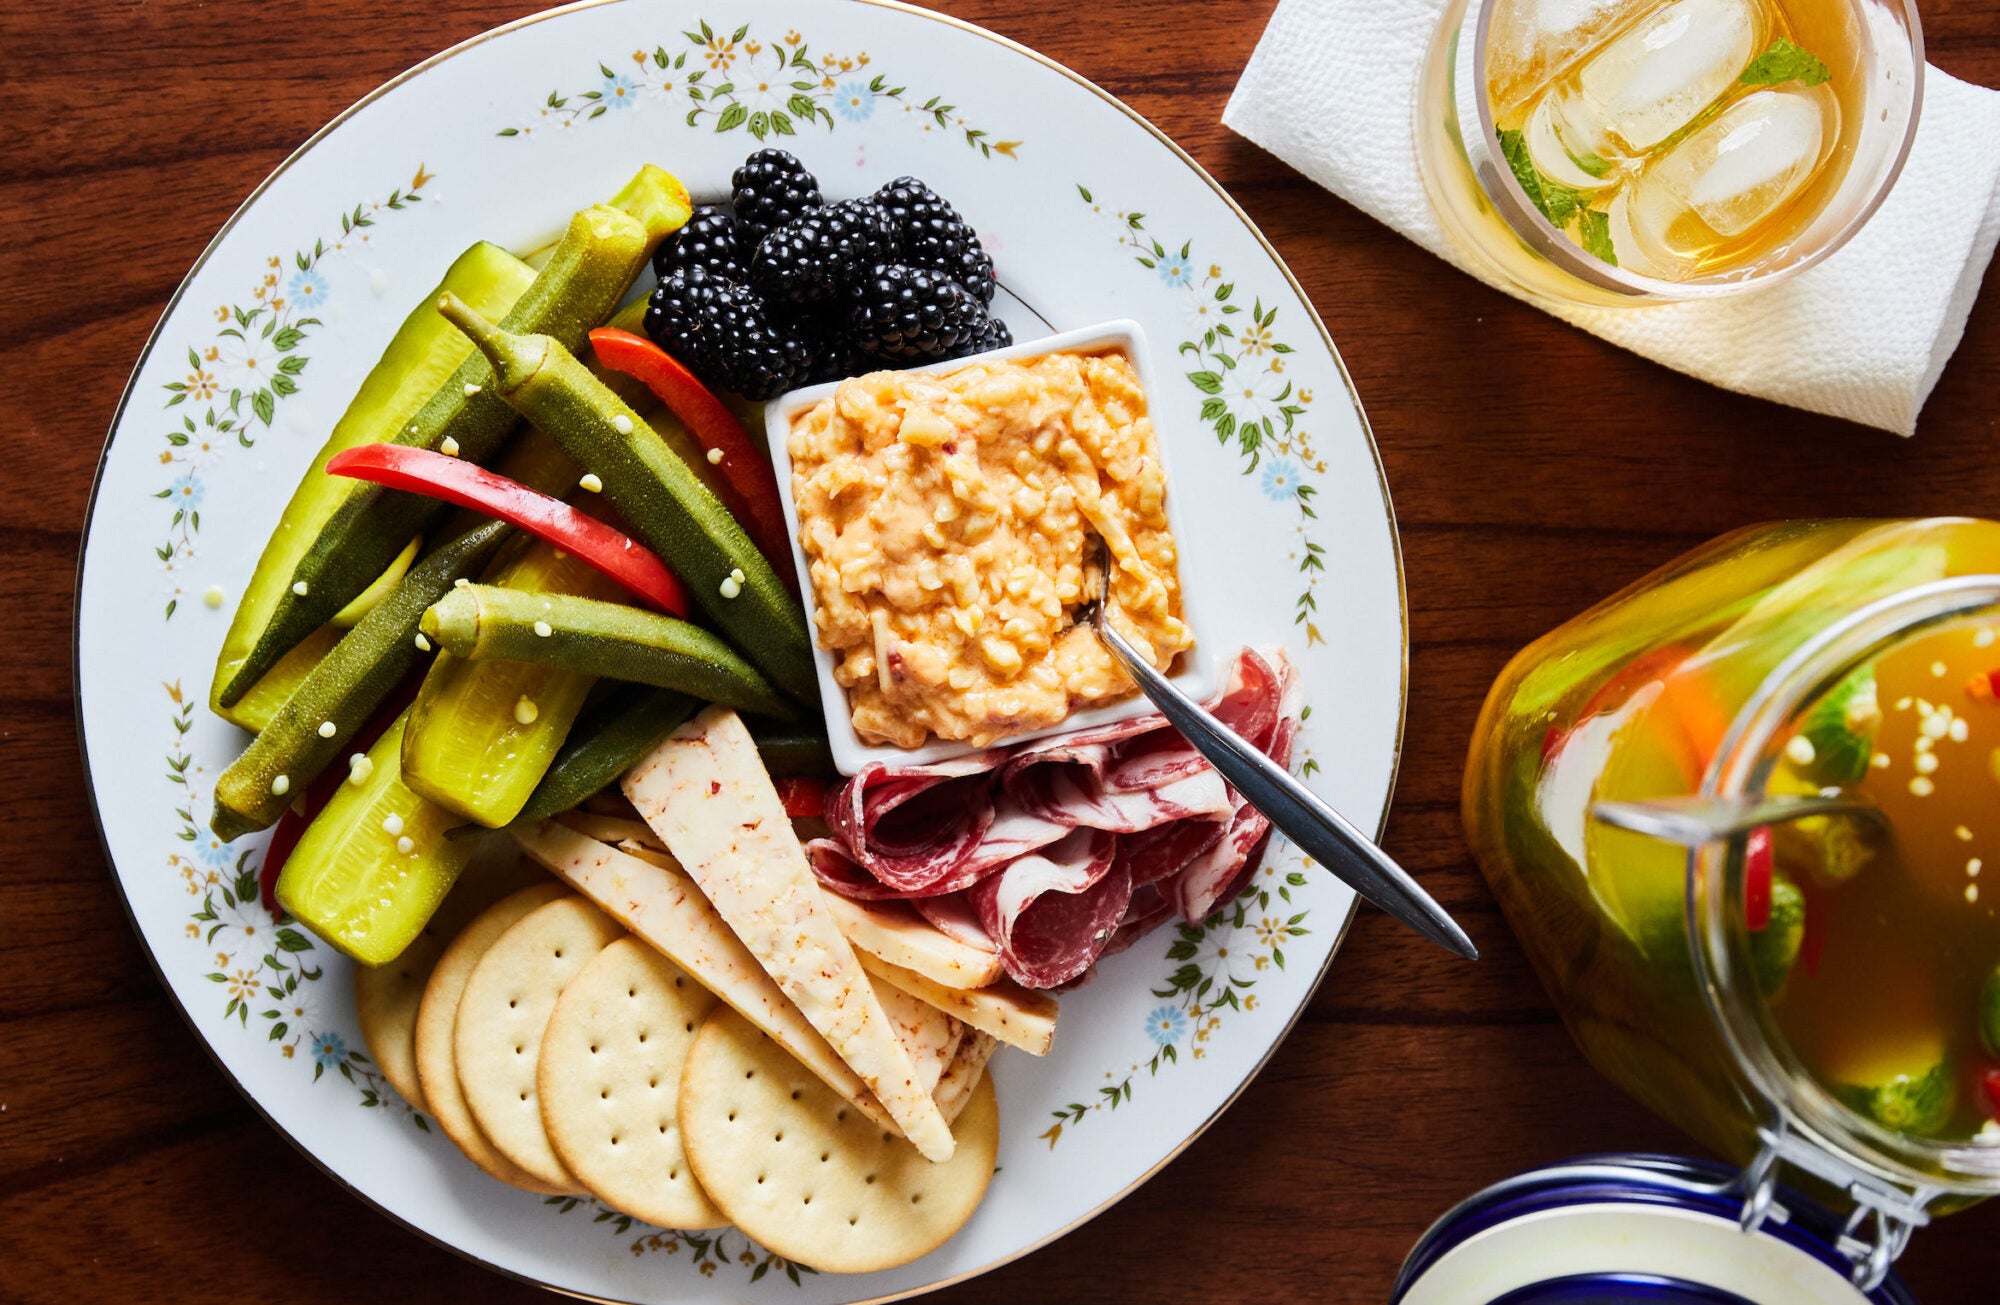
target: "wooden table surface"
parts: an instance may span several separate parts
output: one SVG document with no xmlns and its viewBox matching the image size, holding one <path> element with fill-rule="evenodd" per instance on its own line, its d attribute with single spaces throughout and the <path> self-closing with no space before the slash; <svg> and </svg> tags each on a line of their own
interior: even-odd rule
<svg viewBox="0 0 2000 1305">
<path fill-rule="evenodd" d="M 1485 688 L 1517 647 L 1634 577 L 1716 533 L 1759 519 L 1821 515 L 1999 514 L 2000 307 L 1995 279 L 1909 441 L 1720 392 L 1603 344 L 1454 272 L 1221 128 L 1220 113 L 1272 0 L 954 0 L 940 6 L 1041 50 L 1119 95 L 1183 144 L 1231 191 L 1290 262 L 1335 336 L 1371 416 L 1401 520 L 1413 638 L 1406 748 L 1387 844 L 1470 930 L 1486 959 L 1459 964 L 1364 910 L 1314 1004 L 1261 1077 L 1216 1126 L 1139 1192 L 1076 1234 L 945 1297 L 1380 1302 L 1407 1247 L 1452 1202 L 1501 1176 L 1582 1151 L 1691 1146 L 1595 1076 L 1571 1045 L 1467 856 L 1456 809 L 1462 755 Z M 74 727 L 70 657 L 72 580 L 92 465 L 132 362 L 184 271 L 245 194 L 316 127 L 383 80 L 436 50 L 530 10 L 505 0 L 346 0 L 307 7 L 85 1 L 0 7 L 6 93 L 0 95 L 0 434 L 8 509 L 0 530 L 0 610 L 9 614 L 0 714 L 0 1298 L 28 1301 L 535 1299 L 534 1289 L 490 1276 L 396 1226 L 345 1193 L 261 1121 L 217 1070 L 158 985 L 128 927 L 87 814 Z M 1920 1235 L 1903 1268 L 1927 1305 L 1993 1300 L 2000 1269 L 2000 1209 L 1974 1209 Z M 2000 85 L 2000 13 L 1984 0 L 1928 0 L 1923 14 L 1932 62 L 1963 79 Z"/>
</svg>

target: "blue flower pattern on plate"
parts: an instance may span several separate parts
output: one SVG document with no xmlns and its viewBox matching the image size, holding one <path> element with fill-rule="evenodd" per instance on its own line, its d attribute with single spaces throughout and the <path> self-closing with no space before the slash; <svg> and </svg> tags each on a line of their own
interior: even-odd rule
<svg viewBox="0 0 2000 1305">
<path fill-rule="evenodd" d="M 318 1069 L 336 1068 L 346 1060 L 347 1050 L 339 1034 L 329 1032 L 317 1034 L 313 1037 L 311 1045 L 311 1055 Z"/>
<path fill-rule="evenodd" d="M 602 102 L 619 109 L 630 107 L 636 100 L 636 86 L 628 76 L 616 75 L 605 79 L 601 88 Z"/>
<path fill-rule="evenodd" d="M 866 82 L 851 81 L 839 86 L 835 93 L 835 107 L 844 119 L 851 122 L 861 122 L 871 117 L 875 106 L 873 93 Z"/>
<path fill-rule="evenodd" d="M 1170 253 L 1161 258 L 1158 263 L 1157 270 L 1161 280 L 1166 286 L 1174 288 L 1186 288 L 1192 284 L 1191 269 L 1187 258 L 1181 254 Z"/>
<path fill-rule="evenodd" d="M 289 281 L 286 291 L 287 302 L 296 308 L 305 311 L 318 310 L 325 302 L 328 293 L 325 278 L 318 268 L 300 270 Z"/>
<path fill-rule="evenodd" d="M 1294 498 L 1302 481 L 1302 474 L 1299 467 L 1290 459 L 1272 459 L 1267 463 L 1261 481 L 1261 487 L 1266 496 L 1274 501 L 1287 501 Z"/>
<path fill-rule="evenodd" d="M 1176 1044 L 1186 1033 L 1189 1024 L 1186 1016 L 1178 1007 L 1162 1005 L 1149 1012 L 1146 1017 L 1146 1031 L 1156 1044 L 1164 1047 Z"/>
<path fill-rule="evenodd" d="M 189 510 L 199 508 L 204 498 L 204 487 L 196 477 L 194 471 L 191 469 L 173 481 L 170 487 L 170 494 L 177 508 Z"/>
</svg>

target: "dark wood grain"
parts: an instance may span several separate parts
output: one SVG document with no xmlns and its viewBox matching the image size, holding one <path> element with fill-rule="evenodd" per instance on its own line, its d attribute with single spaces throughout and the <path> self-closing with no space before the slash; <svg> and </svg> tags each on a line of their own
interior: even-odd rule
<svg viewBox="0 0 2000 1305">
<path fill-rule="evenodd" d="M 1358 918 L 1332 977 L 1262 1077 L 1203 1139 L 1121 1206 L 1042 1252 L 948 1293 L 948 1299 L 1382 1300 L 1403 1253 L 1433 1217 L 1483 1183 L 1582 1150 L 1690 1147 L 1593 1075 L 1573 1049 L 1468 859 L 1455 812 L 1462 752 L 1485 688 L 1514 648 L 1706 536 L 1761 518 L 1999 512 L 2000 314 L 1994 280 L 1910 441 L 1722 393 L 1620 351 L 1462 277 L 1221 128 L 1218 116 L 1272 0 L 953 0 L 939 6 L 1039 49 L 1102 84 L 1174 136 L 1237 197 L 1289 261 L 1329 324 L 1370 412 L 1401 519 L 1413 632 L 1407 746 L 1387 843 L 1459 915 L 1487 956 L 1476 968 L 1451 962 L 1369 911 Z M 473 1268 L 366 1208 L 272 1133 L 220 1075 L 152 978 L 89 828 L 71 711 L 69 628 L 74 561 L 93 463 L 132 361 L 184 271 L 245 193 L 319 124 L 411 62 L 528 9 L 508 2 L 359 0 L 291 8 L 231 0 L 200 5 L 81 0 L 73 5 L 0 5 L 6 93 L 0 97 L 0 455 L 8 509 L 0 524 L 0 611 L 7 613 L 0 730 L 0 1298 L 33 1302 L 535 1298 L 539 1293 Z M 1904 1270 L 1927 1305 L 1992 1301 L 2000 1270 L 2000 1210 L 1959 1214 L 1919 1237 Z M 2000 84 L 2000 12 L 1984 0 L 1928 0 L 1923 13 L 1933 62 L 1969 81 Z M 1560 397 L 1584 389 L 1604 422 L 1577 422 Z"/>
</svg>

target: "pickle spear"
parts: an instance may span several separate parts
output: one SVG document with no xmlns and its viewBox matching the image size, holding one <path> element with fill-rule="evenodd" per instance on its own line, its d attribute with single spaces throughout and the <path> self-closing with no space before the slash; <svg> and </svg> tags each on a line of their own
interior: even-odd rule
<svg viewBox="0 0 2000 1305">
<path fill-rule="evenodd" d="M 785 693 L 805 704 L 817 701 L 815 661 L 804 613 L 765 558 L 720 500 L 633 410 L 577 360 L 562 340 L 496 325 L 455 295 L 442 295 L 439 310 L 468 336 L 492 364 L 501 397 L 564 448 L 584 473 L 598 476 L 605 496 L 684 581 L 711 621 Z"/>
<path fill-rule="evenodd" d="M 456 657 L 532 662 L 601 677 L 668 688 L 743 711 L 791 720 L 798 711 L 731 647 L 706 630 L 682 620 L 622 604 L 557 594 L 530 593 L 487 585 L 470 585 L 452 589 L 423 614 L 420 628 L 437 646 Z"/>
<path fill-rule="evenodd" d="M 415 640 L 418 623 L 426 608 L 451 591 L 454 583 L 482 565 L 512 529 L 503 523 L 491 521 L 434 549 L 411 568 L 402 581 L 319 661 L 244 752 L 217 778 L 210 829 L 225 842 L 273 823 L 292 800 L 331 762 L 421 655 Z"/>
<path fill-rule="evenodd" d="M 419 533 L 443 510 L 436 501 L 363 483 L 342 486 L 336 505 L 303 549 L 239 664 L 221 663 L 214 698 L 223 707 L 235 702 L 286 650 L 324 623 L 386 567 L 411 534 Z M 590 328 L 606 319 L 644 265 L 657 241 L 687 220 L 686 190 L 670 174 L 648 164 L 621 193 L 615 206 L 598 206 L 578 212 L 548 262 L 503 318 L 514 329 L 539 331 L 581 344 Z M 511 408 L 493 394 L 494 374 L 482 355 L 469 355 L 406 423 L 399 423 L 385 441 L 436 449 L 450 439 L 462 457 L 482 462 L 495 453 L 516 425 Z"/>
<path fill-rule="evenodd" d="M 408 714 L 398 719 L 367 754 L 369 765 L 341 785 L 310 824 L 280 871 L 274 895 L 282 908 L 338 950 L 370 966 L 380 966 L 397 957 L 421 931 L 466 864 L 476 843 L 443 837 L 457 818 L 419 796 L 400 780 L 399 761 Z"/>
<path fill-rule="evenodd" d="M 557 754 L 596 680 L 591 676 L 531 662 L 459 659 L 444 651 L 429 667 L 410 714 L 402 755 L 404 783 L 436 804 L 487 827 L 503 826 L 516 816 Z M 580 560 L 541 540 L 523 538 L 519 553 L 504 552 L 491 569 L 490 583 L 523 592 L 553 592 L 608 599 L 622 596 L 624 588 Z"/>
<path fill-rule="evenodd" d="M 294 491 L 264 547 L 234 614 L 220 651 L 210 695 L 211 709 L 241 725 L 249 723 L 229 711 L 281 657 L 312 632 L 298 629 L 274 655 L 262 655 L 251 669 L 248 663 L 293 582 L 293 571 L 340 507 L 348 486 L 325 475 L 325 463 L 343 449 L 390 439 L 474 353 L 458 333 L 438 323 L 432 306 L 437 294 L 449 289 L 502 314 L 512 307 L 535 278 L 533 270 L 502 248 L 482 241 L 454 260 L 439 286 L 403 322 Z M 329 620 L 340 606 L 337 602 L 325 614 Z"/>
</svg>

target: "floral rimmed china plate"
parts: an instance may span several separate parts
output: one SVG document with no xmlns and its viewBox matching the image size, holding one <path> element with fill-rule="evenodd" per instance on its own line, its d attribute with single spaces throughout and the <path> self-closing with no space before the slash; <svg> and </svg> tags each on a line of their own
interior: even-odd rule
<svg viewBox="0 0 2000 1305">
<path fill-rule="evenodd" d="M 432 59 L 344 113 L 263 184 L 207 250 L 170 305 L 128 387 L 101 464 L 86 538 L 76 634 L 80 721 L 101 832 L 135 924 L 166 984 L 223 1067 L 277 1127 L 347 1186 L 394 1218 L 485 1265 L 560 1290 L 628 1302 L 721 1298 L 843 1303 L 912 1293 L 994 1267 L 1071 1229 L 1136 1186 L 1191 1141 L 1264 1063 L 1326 971 L 1353 908 L 1353 895 L 1279 843 L 1245 894 L 1201 928 L 1163 927 L 1066 999 L 1055 1053 L 995 1059 L 1003 1123 L 1001 1170 L 974 1219 L 941 1249 L 903 1269 L 855 1278 L 816 1274 L 774 1258 L 738 1234 L 658 1230 L 583 1200 L 544 1200 L 486 1179 L 383 1081 L 360 1044 L 346 960 L 262 910 L 254 889 L 263 840 L 221 845 L 205 826 L 212 782 L 245 738 L 205 709 L 207 686 L 228 614 L 285 499 L 395 325 L 460 249 L 479 237 L 524 250 L 546 243 L 573 209 L 609 196 L 642 161 L 668 166 L 700 197 L 720 195 L 741 158 L 764 143 L 791 148 L 838 198 L 914 172 L 953 200 L 995 253 L 1005 314 L 1020 337 L 1126 316 L 1144 325 L 1161 375 L 1150 401 L 1182 495 L 1184 584 L 1218 596 L 1229 643 L 1284 643 L 1301 668 L 1309 710 L 1297 763 L 1315 788 L 1364 828 L 1381 822 L 1397 765 L 1404 688 L 1405 632 L 1396 534 L 1376 452 L 1343 366 L 1289 273 L 1225 194 L 1145 122 L 1070 72 L 986 32 L 917 9 L 848 0 L 623 0 L 555 11 L 491 32 Z"/>
</svg>

